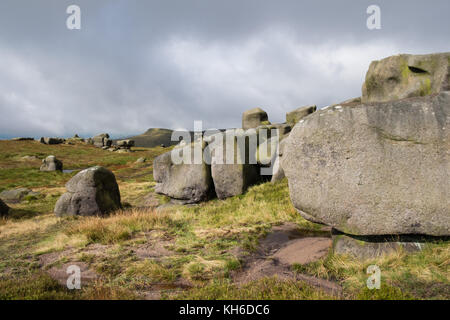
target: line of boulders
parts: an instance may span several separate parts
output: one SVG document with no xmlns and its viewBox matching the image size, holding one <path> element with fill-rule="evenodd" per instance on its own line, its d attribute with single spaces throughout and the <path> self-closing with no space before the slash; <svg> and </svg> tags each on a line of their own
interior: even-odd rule
<svg viewBox="0 0 450 320">
<path fill-rule="evenodd" d="M 265 111 L 259 108 L 254 108 L 243 113 L 242 120 L 242 129 L 231 129 L 224 132 L 218 132 L 212 135 L 187 144 L 183 140 L 173 151 L 162 154 L 154 160 L 154 178 L 157 183 L 155 191 L 170 197 L 176 203 L 195 203 L 210 199 L 216 196 L 220 199 L 224 199 L 242 194 L 246 191 L 248 187 L 261 182 L 271 180 L 275 182 L 282 179 L 284 175 L 278 161 L 281 152 L 278 146 L 278 139 L 282 141 L 288 136 L 291 128 L 296 123 L 271 124 Z M 227 135 L 231 135 L 234 139 L 230 145 L 223 143 L 221 152 L 224 160 L 231 149 L 235 157 L 232 162 L 214 161 L 217 155 L 213 145 L 219 140 L 226 141 Z M 201 150 L 202 154 L 211 158 L 209 162 L 204 159 L 199 163 L 188 162 L 174 163 L 173 154 L 177 153 L 182 158 L 185 154 L 193 156 L 196 148 Z M 315 107 L 308 106 L 294 111 L 297 116 L 297 120 L 315 111 Z M 261 139 L 259 134 L 261 130 L 266 130 L 268 139 Z M 278 136 L 270 137 L 271 129 L 277 129 Z M 251 141 L 257 141 L 256 150 L 252 149 Z M 264 145 L 268 152 L 263 152 L 259 149 Z M 245 139 L 245 143 L 238 143 L 238 139 Z M 253 156 L 255 161 L 248 161 Z M 277 140 L 272 144 L 272 139 Z M 272 145 L 276 146 L 271 150 Z"/>
<path fill-rule="evenodd" d="M 103 133 L 93 137 L 91 143 L 96 147 L 113 152 L 131 152 L 131 148 L 135 146 L 135 141 L 130 139 L 119 140 L 117 141 L 113 141 L 108 133 Z"/>
<path fill-rule="evenodd" d="M 125 140 L 119 140 L 114 143 L 113 144 L 111 147 L 107 149 L 109 151 L 121 153 L 124 152 L 131 152 L 131 149 L 135 144 L 134 140 L 127 139 Z"/>
</svg>

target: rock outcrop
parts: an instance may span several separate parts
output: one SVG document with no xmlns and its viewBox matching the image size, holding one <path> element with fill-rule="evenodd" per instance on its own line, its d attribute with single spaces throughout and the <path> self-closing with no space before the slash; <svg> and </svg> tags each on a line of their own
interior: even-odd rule
<svg viewBox="0 0 450 320">
<path fill-rule="evenodd" d="M 450 53 L 437 53 L 439 54 L 415 55 L 404 54 L 389 57 L 379 61 L 373 61 L 370 65 L 362 91 L 362 103 L 375 102 L 384 102 L 406 98 L 424 96 L 450 90 Z"/>
<path fill-rule="evenodd" d="M 27 188 L 16 188 L 18 189 L 5 190 L 0 193 L 0 199 L 6 202 L 7 203 L 18 203 L 25 199 L 27 196 L 31 196 L 35 197 L 39 196 L 39 193 L 31 190 Z"/>
<path fill-rule="evenodd" d="M 51 145 L 61 144 L 65 142 L 65 139 L 61 138 L 49 137 L 41 137 L 40 140 L 40 142 L 44 144 Z"/>
<path fill-rule="evenodd" d="M 51 155 L 42 160 L 42 164 L 40 168 L 40 171 L 62 171 L 63 169 L 63 165 L 62 161 L 58 160 L 54 155 Z"/>
<path fill-rule="evenodd" d="M 246 130 L 253 128 L 257 128 L 258 126 L 270 124 L 268 120 L 268 116 L 266 112 L 260 108 L 255 108 L 244 112 L 242 118 L 242 127 L 245 131 Z"/>
<path fill-rule="evenodd" d="M 249 186 L 253 185 L 261 180 L 260 170 L 255 157 L 255 161 L 250 161 L 250 154 L 251 150 L 250 143 L 251 137 L 247 138 L 248 135 L 253 135 L 254 141 L 257 141 L 257 132 L 248 134 L 243 131 L 241 132 L 234 132 L 232 143 L 227 144 L 224 133 L 217 135 L 216 138 L 223 139 L 223 146 L 222 150 L 217 149 L 212 149 L 211 157 L 212 157 L 211 171 L 215 192 L 219 199 L 223 199 L 242 194 L 246 191 Z M 243 143 L 238 143 L 238 139 L 242 139 Z M 214 153 L 222 151 L 220 156 Z M 226 161 L 228 156 L 232 161 Z M 232 152 L 232 154 L 227 153 Z"/>
<path fill-rule="evenodd" d="M 314 105 L 310 106 L 306 106 L 298 108 L 290 112 L 286 113 L 286 122 L 292 126 L 292 127 L 297 123 L 303 118 L 316 111 L 317 109 L 318 108 Z"/>
<path fill-rule="evenodd" d="M 9 212 L 10 208 L 3 202 L 4 201 L 0 199 L 0 216 L 7 216 Z"/>
<path fill-rule="evenodd" d="M 102 133 L 104 134 L 100 134 L 92 138 L 92 139 L 94 146 L 101 148 L 107 148 L 111 147 L 112 143 L 112 140 L 108 138 L 110 138 L 110 137 L 108 133 Z"/>
<path fill-rule="evenodd" d="M 112 147 L 108 148 L 109 151 L 118 152 L 131 152 L 131 146 L 132 148 L 135 144 L 134 140 L 127 139 L 125 140 L 120 140 L 116 141 Z"/>
<path fill-rule="evenodd" d="M 213 194 L 213 183 L 211 175 L 211 167 L 203 161 L 200 163 L 194 163 L 194 148 L 199 146 L 202 153 L 207 143 L 195 142 L 183 147 L 177 147 L 170 152 L 165 153 L 161 155 L 154 160 L 153 176 L 157 184 L 155 188 L 155 192 L 166 195 L 174 199 L 179 200 L 184 203 L 195 203 L 209 199 Z M 189 163 L 174 163 L 172 160 L 172 153 L 176 153 L 181 158 L 186 156 L 190 152 L 191 157 Z"/>
<path fill-rule="evenodd" d="M 450 103 L 450 92 L 443 92 L 438 95 L 400 100 L 391 102 L 364 104 L 352 107 L 336 107 L 317 112 L 295 126 L 286 142 L 282 159 L 282 166 L 289 181 L 290 195 L 294 205 L 306 219 L 326 224 L 346 233 L 356 235 L 382 235 L 421 234 L 439 236 L 450 235 Z"/>
<path fill-rule="evenodd" d="M 55 206 L 54 213 L 59 216 L 70 215 L 90 216 L 97 215 L 104 215 L 121 208 L 120 193 L 114 174 L 106 168 L 96 166 L 82 171 L 75 175 L 66 185 L 67 192 L 62 195 L 58 200 Z"/>
</svg>

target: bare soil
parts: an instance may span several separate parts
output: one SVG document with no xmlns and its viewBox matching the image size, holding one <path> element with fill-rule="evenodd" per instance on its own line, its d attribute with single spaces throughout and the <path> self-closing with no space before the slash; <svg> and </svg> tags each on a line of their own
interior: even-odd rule
<svg viewBox="0 0 450 320">
<path fill-rule="evenodd" d="M 295 272 L 291 268 L 293 264 L 305 264 L 313 262 L 327 255 L 332 243 L 331 238 L 331 233 L 326 229 L 322 230 L 318 235 L 304 234 L 294 223 L 286 223 L 272 228 L 272 232 L 263 239 L 255 253 L 245 258 L 244 267 L 233 275 L 234 282 L 240 285 L 266 277 L 276 276 L 280 279 L 285 280 L 300 280 L 305 282 L 330 294 L 339 296 L 342 292 L 342 288 L 336 283 L 307 275 L 299 274 Z"/>
</svg>

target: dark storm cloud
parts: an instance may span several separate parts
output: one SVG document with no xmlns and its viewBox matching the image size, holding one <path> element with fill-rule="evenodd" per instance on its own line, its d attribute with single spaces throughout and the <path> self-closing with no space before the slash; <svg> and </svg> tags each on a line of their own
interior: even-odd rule
<svg viewBox="0 0 450 320">
<path fill-rule="evenodd" d="M 242 110 L 258 106 L 264 107 L 273 121 L 283 121 L 285 112 L 298 106 L 313 103 L 322 106 L 359 95 L 365 72 L 371 60 L 399 53 L 425 53 L 450 50 L 447 42 L 450 23 L 446 16 L 450 8 L 449 1 L 435 1 L 431 4 L 420 1 L 295 1 L 228 1 L 196 0 L 162 1 L 99 0 L 45 1 L 3 0 L 0 4 L 0 137 L 80 134 L 89 135 L 106 131 L 118 136 L 141 132 L 150 127 L 192 128 L 194 120 L 203 120 L 206 127 L 239 127 Z M 80 5 L 82 12 L 82 30 L 72 31 L 66 29 L 66 8 L 71 4 Z M 382 30 L 370 31 L 366 28 L 366 8 L 371 4 L 378 4 L 382 11 Z"/>
</svg>

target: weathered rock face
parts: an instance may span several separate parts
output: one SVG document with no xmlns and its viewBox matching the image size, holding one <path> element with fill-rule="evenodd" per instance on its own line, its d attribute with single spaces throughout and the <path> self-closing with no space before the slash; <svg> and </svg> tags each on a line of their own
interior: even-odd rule
<svg viewBox="0 0 450 320">
<path fill-rule="evenodd" d="M 258 126 L 270 124 L 268 120 L 268 116 L 266 112 L 260 108 L 255 108 L 244 112 L 242 118 L 242 128 L 245 130 L 258 127 Z"/>
<path fill-rule="evenodd" d="M 283 155 L 283 150 L 285 146 L 286 142 L 286 139 L 284 139 L 280 141 L 277 152 L 274 159 L 272 160 L 274 164 L 273 167 L 273 172 L 271 180 L 272 184 L 273 183 L 280 181 L 285 178 L 285 174 L 283 169 L 281 165 L 281 159 Z"/>
<path fill-rule="evenodd" d="M 221 150 L 212 150 L 212 157 L 211 172 L 216 194 L 219 199 L 223 199 L 242 194 L 246 191 L 248 187 L 256 183 L 261 180 L 259 169 L 256 162 L 256 157 L 253 162 L 250 159 L 251 148 L 249 146 L 250 139 L 245 137 L 245 133 L 243 131 L 242 134 L 236 136 L 230 144 L 227 145 L 224 133 L 218 136 L 224 139 L 223 157 L 221 161 L 219 156 L 215 153 Z M 245 143 L 238 143 L 238 139 L 244 139 Z M 256 132 L 255 132 L 253 137 L 254 141 L 257 141 Z M 226 162 L 227 157 L 234 160 Z M 233 155 L 228 153 L 233 150 Z"/>
<path fill-rule="evenodd" d="M 307 106 L 301 107 L 286 114 L 286 122 L 291 125 L 293 126 L 297 123 L 303 118 L 312 113 L 316 111 L 317 107 L 314 105 L 310 106 Z"/>
<path fill-rule="evenodd" d="M 92 139 L 94 146 L 101 148 L 106 147 L 110 147 L 112 143 L 112 140 L 108 138 L 110 137 L 108 133 L 102 133 L 104 134 L 100 134 L 92 138 Z"/>
<path fill-rule="evenodd" d="M 9 207 L 0 199 L 0 216 L 4 216 L 8 215 L 9 211 Z"/>
<path fill-rule="evenodd" d="M 213 184 L 211 176 L 211 167 L 204 162 L 200 164 L 195 164 L 193 160 L 194 154 L 194 144 L 199 144 L 200 142 L 195 143 L 181 147 L 176 148 L 170 152 L 165 153 L 161 155 L 154 160 L 154 165 L 153 174 L 154 178 L 157 183 L 155 190 L 157 193 L 166 195 L 174 199 L 182 200 L 185 203 L 195 203 L 206 200 L 212 196 L 213 192 Z M 171 156 L 173 152 L 177 152 L 181 158 L 189 150 L 191 150 L 191 164 L 183 163 L 177 164 L 173 163 Z M 204 142 L 199 148 L 203 151 L 206 145 Z"/>
<path fill-rule="evenodd" d="M 121 140 L 117 141 L 116 145 L 120 148 L 123 148 L 128 149 L 134 146 L 135 144 L 134 140 L 126 139 L 128 140 Z"/>
<path fill-rule="evenodd" d="M 383 102 L 412 97 L 424 96 L 450 90 L 450 53 L 439 53 L 441 54 L 417 55 L 410 55 L 404 54 L 389 57 L 379 61 L 373 61 L 368 70 L 363 88 L 362 102 Z"/>
<path fill-rule="evenodd" d="M 63 165 L 62 161 L 58 160 L 55 156 L 51 155 L 44 159 L 43 158 L 42 164 L 40 168 L 40 171 L 62 171 L 63 169 Z"/>
<path fill-rule="evenodd" d="M 114 174 L 106 168 L 96 166 L 83 170 L 73 177 L 66 185 L 67 192 L 60 197 L 55 206 L 55 214 L 59 216 L 68 215 L 79 215 L 83 216 L 102 215 L 121 208 L 120 195 L 119 189 Z"/>
<path fill-rule="evenodd" d="M 364 104 L 352 107 L 336 107 L 316 112 L 296 125 L 287 140 L 282 159 L 282 167 L 288 179 L 291 198 L 294 205 L 306 219 L 326 224 L 346 233 L 355 235 L 420 234 L 442 236 L 450 235 L 450 92 L 443 92 L 439 95 L 382 103 Z"/>
</svg>

